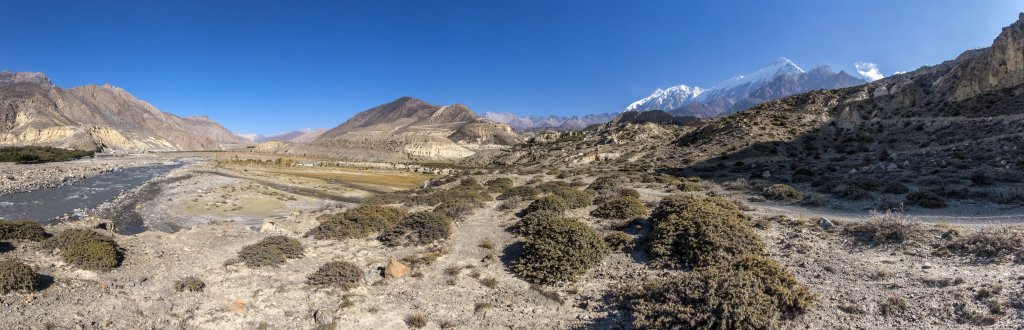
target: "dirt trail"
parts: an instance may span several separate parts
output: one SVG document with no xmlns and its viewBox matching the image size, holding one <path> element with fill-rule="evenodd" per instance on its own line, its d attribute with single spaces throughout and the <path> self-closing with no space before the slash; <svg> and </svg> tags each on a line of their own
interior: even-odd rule
<svg viewBox="0 0 1024 330">
<path fill-rule="evenodd" d="M 901 213 L 926 223 L 944 223 L 969 226 L 1000 225 L 1019 225 L 1024 224 L 1024 210 L 1017 208 L 1002 210 L 983 209 L 977 206 L 966 206 L 957 208 L 949 208 L 938 210 L 912 210 Z M 811 218 L 819 218 L 823 217 L 833 220 L 862 221 L 873 215 L 871 210 L 839 210 L 823 208 L 809 208 L 793 205 L 789 205 L 766 202 L 745 202 L 749 205 L 758 209 L 755 213 L 766 214 L 785 214 L 796 217 Z"/>
</svg>

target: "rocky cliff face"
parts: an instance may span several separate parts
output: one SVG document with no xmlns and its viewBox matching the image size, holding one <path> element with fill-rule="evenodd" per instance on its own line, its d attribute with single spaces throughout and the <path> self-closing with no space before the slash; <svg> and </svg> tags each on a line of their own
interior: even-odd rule
<svg viewBox="0 0 1024 330">
<path fill-rule="evenodd" d="M 482 149 L 498 149 L 517 143 L 518 137 L 509 126 L 480 118 L 471 110 L 460 104 L 444 106 L 432 105 L 413 97 L 404 97 L 359 113 L 340 125 L 323 133 L 315 140 L 307 144 L 286 143 L 262 144 L 256 149 L 288 154 L 317 155 L 352 160 L 393 162 L 451 160 L 465 158 Z"/>
<path fill-rule="evenodd" d="M 81 149 L 104 149 L 135 152 L 141 151 L 208 150 L 244 144 L 240 138 L 207 117 L 180 117 L 160 111 L 151 105 L 136 98 L 123 89 L 108 85 L 91 85 L 67 89 L 56 87 L 41 73 L 18 73 L 2 72 L 0 76 L 0 145 L 39 145 Z"/>
</svg>

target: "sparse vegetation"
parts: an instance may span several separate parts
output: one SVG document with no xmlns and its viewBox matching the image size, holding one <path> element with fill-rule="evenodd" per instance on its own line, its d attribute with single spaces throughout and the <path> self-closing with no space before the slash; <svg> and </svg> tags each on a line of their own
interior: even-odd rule
<svg viewBox="0 0 1024 330">
<path fill-rule="evenodd" d="M 514 183 L 512 179 L 508 178 L 496 178 L 486 182 L 484 185 L 487 187 L 490 192 L 496 193 L 500 193 L 508 189 L 513 187 Z"/>
<path fill-rule="evenodd" d="M 730 262 L 711 267 L 699 268 L 691 272 L 674 274 L 667 277 L 650 280 L 638 288 L 627 289 L 618 293 L 619 297 L 630 305 L 635 327 L 647 329 L 761 329 L 776 328 L 780 318 L 802 312 L 812 305 L 815 297 L 806 286 L 799 283 L 791 272 L 774 260 L 764 257 L 747 255 Z"/>
<path fill-rule="evenodd" d="M 37 285 L 37 276 L 30 266 L 20 261 L 9 259 L 0 260 L 0 294 L 6 294 L 10 292 L 29 292 L 34 290 Z"/>
<path fill-rule="evenodd" d="M 586 207 L 592 205 L 595 195 L 594 191 L 587 191 L 571 188 L 563 188 L 555 191 L 554 194 L 562 198 L 566 203 L 567 209 L 576 209 Z"/>
<path fill-rule="evenodd" d="M 320 224 L 306 234 L 318 239 L 332 239 L 363 238 L 374 232 L 379 232 L 393 228 L 400 220 L 408 215 L 404 210 L 396 207 L 377 205 L 363 205 L 343 213 L 323 215 L 319 218 Z"/>
<path fill-rule="evenodd" d="M 22 220 L 13 221 L 5 220 L 0 220 L 0 239 L 7 240 L 23 240 L 40 241 L 46 239 L 48 234 L 36 221 Z"/>
<path fill-rule="evenodd" d="M 654 230 L 649 249 L 652 259 L 652 264 L 659 267 L 676 268 L 694 268 L 714 265 L 731 259 L 736 256 L 751 254 L 757 255 L 762 253 L 765 245 L 745 217 L 731 202 L 717 197 L 697 197 L 685 195 L 673 195 L 665 198 L 654 211 L 651 218 L 654 226 Z"/>
<path fill-rule="evenodd" d="M 197 277 L 193 276 L 189 276 L 175 282 L 174 286 L 174 290 L 178 292 L 200 292 L 204 290 L 206 285 L 204 282 Z"/>
<path fill-rule="evenodd" d="M 624 196 L 611 199 L 605 202 L 592 211 L 591 215 L 598 218 L 627 220 L 646 216 L 648 211 L 646 206 L 638 199 L 632 196 Z"/>
<path fill-rule="evenodd" d="M 423 328 L 428 324 L 428 320 L 426 316 L 422 314 L 411 314 L 413 315 L 408 315 L 404 318 L 404 322 L 408 327 L 416 329 Z"/>
<path fill-rule="evenodd" d="M 534 199 L 533 198 L 540 194 L 540 190 L 533 186 L 528 185 L 524 185 L 507 189 L 496 198 L 498 200 L 505 200 L 509 199 L 513 197 L 518 197 L 524 200 Z"/>
<path fill-rule="evenodd" d="M 350 262 L 340 261 L 332 261 L 321 266 L 318 270 L 307 277 L 306 283 L 311 285 L 326 286 L 331 286 L 341 288 L 347 290 L 357 287 L 364 280 L 363 270 Z"/>
<path fill-rule="evenodd" d="M 802 194 L 798 190 L 791 186 L 784 184 L 775 184 L 764 188 L 763 195 L 767 198 L 771 200 L 782 201 L 794 201 L 802 199 Z"/>
<path fill-rule="evenodd" d="M 892 317 L 901 315 L 905 313 L 909 307 L 905 299 L 901 297 L 895 296 L 890 296 L 884 301 L 879 304 L 879 310 L 882 315 L 888 317 Z"/>
<path fill-rule="evenodd" d="M 420 212 L 411 214 L 402 220 L 397 227 L 380 235 L 378 239 L 386 245 L 390 246 L 423 245 L 447 238 L 451 235 L 451 223 L 452 219 L 445 214 L 437 212 Z"/>
<path fill-rule="evenodd" d="M 550 211 L 558 213 L 561 213 L 569 209 L 568 203 L 563 198 L 556 195 L 548 195 L 540 198 L 530 203 L 522 212 L 525 215 L 539 211 Z"/>
<path fill-rule="evenodd" d="M 60 249 L 62 259 L 66 262 L 88 270 L 108 270 L 119 266 L 121 262 L 121 255 L 119 247 L 113 239 L 91 230 L 78 228 L 71 228 L 63 231 L 45 241 L 43 246 L 54 249 Z"/>
<path fill-rule="evenodd" d="M 72 160 L 91 156 L 96 152 L 92 151 L 87 151 L 75 150 L 41 146 L 18 146 L 16 147 L 0 147 L 0 162 L 33 163 L 37 163 L 56 162 Z"/>
<path fill-rule="evenodd" d="M 977 231 L 963 236 L 956 235 L 944 248 L 955 253 L 973 256 L 978 259 L 989 261 L 1011 260 L 1020 263 L 1024 263 L 1024 233 L 1018 228 L 996 228 L 992 229 Z"/>
<path fill-rule="evenodd" d="M 906 216 L 896 213 L 887 212 L 875 214 L 866 221 L 853 223 L 845 227 L 845 232 L 853 236 L 862 243 L 875 245 L 898 244 L 921 239 L 925 232 L 925 228 L 918 222 Z"/>
<path fill-rule="evenodd" d="M 916 205 L 921 207 L 934 209 L 943 208 L 948 206 L 942 196 L 928 191 L 918 191 L 907 194 L 906 199 L 909 204 Z"/>
<path fill-rule="evenodd" d="M 238 258 L 250 268 L 254 268 L 270 266 L 279 266 L 284 264 L 288 259 L 299 258 L 303 257 L 303 248 L 300 242 L 296 239 L 284 236 L 272 236 L 263 239 L 257 243 L 245 246 L 238 252 Z"/>
<path fill-rule="evenodd" d="M 562 282 L 573 281 L 602 260 L 608 255 L 610 251 L 600 235 L 592 228 L 578 220 L 566 219 L 559 219 L 547 223 L 546 227 L 527 236 L 527 241 L 524 246 L 522 255 L 515 261 L 512 267 L 517 274 L 532 283 L 551 284 Z"/>
</svg>

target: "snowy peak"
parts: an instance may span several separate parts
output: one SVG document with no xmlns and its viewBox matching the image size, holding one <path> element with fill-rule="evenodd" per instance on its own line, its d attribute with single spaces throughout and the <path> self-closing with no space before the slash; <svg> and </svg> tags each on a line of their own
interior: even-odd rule
<svg viewBox="0 0 1024 330">
<path fill-rule="evenodd" d="M 761 69 L 753 73 L 745 75 L 740 75 L 729 79 L 720 83 L 713 88 L 716 90 L 723 90 L 748 84 L 766 83 L 776 79 L 777 77 L 796 74 L 802 74 L 806 72 L 786 57 L 780 57 L 770 66 Z"/>
<path fill-rule="evenodd" d="M 662 89 L 658 89 L 649 96 L 635 102 L 626 107 L 625 111 L 669 110 L 678 108 L 691 103 L 707 90 L 695 86 L 691 87 L 686 85 L 680 85 Z"/>
</svg>

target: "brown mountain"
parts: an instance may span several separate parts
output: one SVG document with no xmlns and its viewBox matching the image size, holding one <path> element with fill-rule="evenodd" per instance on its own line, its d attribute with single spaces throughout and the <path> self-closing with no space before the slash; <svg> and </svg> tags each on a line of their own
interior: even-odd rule
<svg viewBox="0 0 1024 330">
<path fill-rule="evenodd" d="M 433 105 L 412 97 L 402 97 L 396 100 L 359 113 L 340 125 L 323 133 L 315 140 L 305 145 L 279 142 L 265 143 L 257 147 L 257 151 L 291 154 L 313 155 L 352 160 L 393 162 L 451 160 L 465 158 L 481 150 L 499 149 L 515 143 L 518 137 L 509 126 L 481 118 L 468 108 L 460 104 L 443 106 Z"/>
<path fill-rule="evenodd" d="M 0 75 L 0 145 L 38 145 L 82 149 L 101 149 L 129 151 L 209 150 L 240 145 L 244 141 L 206 116 L 182 117 L 160 111 L 151 105 L 136 98 L 123 89 L 108 85 L 90 85 L 66 89 L 55 86 L 41 73 L 12 73 L 4 71 Z"/>
</svg>

